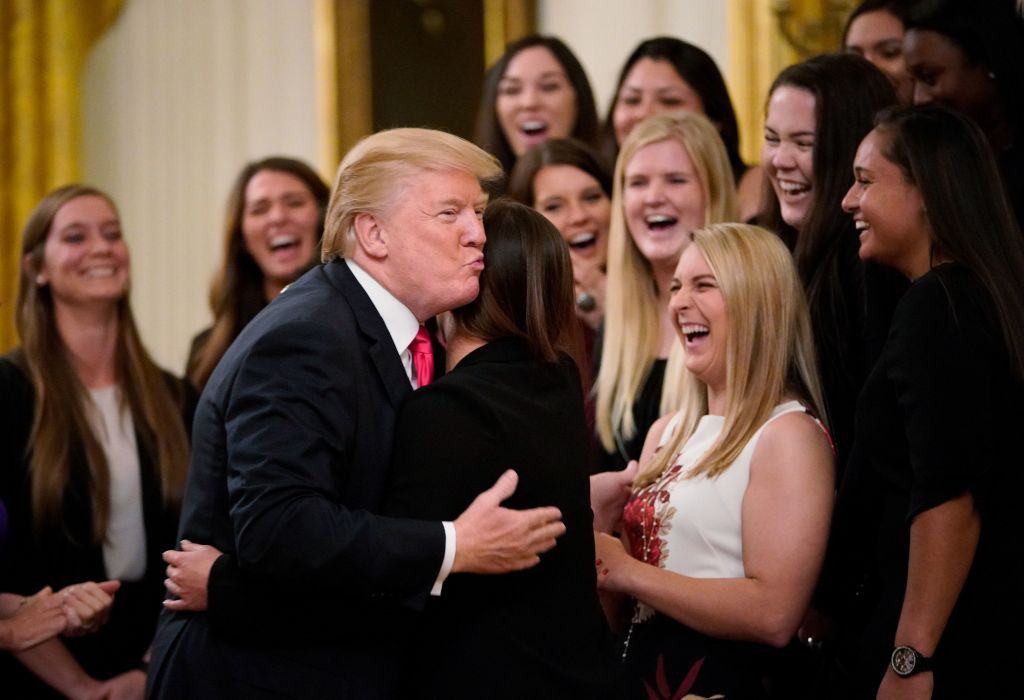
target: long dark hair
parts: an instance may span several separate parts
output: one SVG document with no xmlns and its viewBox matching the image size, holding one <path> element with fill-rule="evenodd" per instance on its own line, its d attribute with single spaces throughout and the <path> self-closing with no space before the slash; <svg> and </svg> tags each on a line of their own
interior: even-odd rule
<svg viewBox="0 0 1024 700">
<path fill-rule="evenodd" d="M 246 164 L 236 178 L 228 198 L 223 240 L 224 251 L 222 261 L 211 286 L 209 301 L 214 320 L 209 337 L 186 369 L 187 376 L 197 388 L 202 389 L 213 370 L 229 346 L 245 326 L 266 304 L 263 283 L 263 274 L 255 260 L 245 247 L 242 225 L 245 206 L 245 191 L 251 179 L 261 171 L 282 172 L 296 177 L 309 189 L 320 211 L 320 219 L 316 234 L 318 240 L 322 235 L 324 214 L 331 191 L 311 167 L 299 160 L 287 157 L 273 156 Z M 310 259 L 309 266 L 313 265 L 316 259 Z"/>
<path fill-rule="evenodd" d="M 570 136 L 596 147 L 598 136 L 598 119 L 592 90 L 582 65 L 566 44 L 556 37 L 533 34 L 509 43 L 503 54 L 491 67 L 486 74 L 474 132 L 474 142 L 486 151 L 497 157 L 506 173 L 510 171 L 516 161 L 516 157 L 498 121 L 496 107 L 499 84 L 513 58 L 524 49 L 539 46 L 548 49 L 565 71 L 567 79 L 575 92 L 576 118 Z"/>
<path fill-rule="evenodd" d="M 71 184 L 52 191 L 37 204 L 24 227 L 22 243 L 22 265 L 16 305 L 16 322 L 22 345 L 14 359 L 28 375 L 35 397 L 32 427 L 30 465 L 33 526 L 40 530 L 62 526 L 64 495 L 73 476 L 74 455 L 83 455 L 87 464 L 92 526 L 88 541 L 98 544 L 104 540 L 110 515 L 110 473 L 106 455 L 87 417 L 87 391 L 72 365 L 67 348 L 57 326 L 53 295 L 49 285 L 40 285 L 36 278 L 44 264 L 45 246 L 57 214 L 64 205 L 79 197 L 100 196 L 116 213 L 116 206 L 106 193 L 87 185 Z M 115 374 L 124 402 L 131 411 L 139 442 L 155 457 L 153 466 L 165 507 L 173 511 L 180 503 L 188 464 L 189 446 L 182 418 L 184 394 L 173 395 L 164 375 L 143 347 L 131 310 L 128 292 L 117 301 L 118 331 L 115 354 Z"/>
<path fill-rule="evenodd" d="M 897 100 L 893 86 L 885 75 L 865 59 L 857 55 L 836 53 L 820 55 L 786 68 L 777 77 L 770 88 L 769 97 L 780 87 L 788 86 L 806 90 L 815 98 L 815 131 L 811 181 L 813 199 L 799 233 L 783 221 L 779 202 L 767 179 L 764 199 L 768 204 L 759 224 L 778 233 L 794 252 L 798 270 L 805 285 L 813 318 L 818 325 L 827 318 L 839 321 L 846 305 L 842 302 L 847 292 L 841 287 L 839 271 L 844 243 L 857 240 L 852 220 L 842 211 L 841 202 L 850 185 L 852 165 L 860 141 L 873 127 L 875 114 L 880 110 L 895 105 Z"/>
<path fill-rule="evenodd" d="M 1004 189 L 999 186 L 999 173 L 991 150 L 981 129 L 968 117 L 938 104 L 885 111 L 879 116 L 877 129 L 886 139 L 882 152 L 920 192 L 932 230 L 934 252 L 950 258 L 971 270 L 990 295 L 1014 374 L 1024 380 L 1024 297 L 1020 292 L 1019 278 L 1024 266 L 1024 247 Z"/>
<path fill-rule="evenodd" d="M 530 207 L 504 198 L 489 204 L 484 214 L 484 227 L 487 232 L 486 267 L 481 276 L 481 292 L 473 302 L 452 312 L 459 329 L 474 337 L 489 341 L 504 337 L 517 337 L 526 341 L 535 357 L 552 363 L 567 355 L 579 363 L 581 345 L 574 300 L 574 277 L 568 249 L 556 228 L 542 215 Z"/>
<path fill-rule="evenodd" d="M 621 144 L 617 144 L 613 122 L 613 114 L 622 85 L 633 66 L 643 58 L 668 62 L 682 79 L 700 95 L 706 117 L 717 127 L 725 146 L 736 181 L 748 169 L 739 152 L 739 132 L 734 108 L 724 79 L 714 59 L 701 48 L 674 37 L 662 36 L 648 39 L 640 43 L 628 57 L 620 72 L 613 96 L 603 124 L 601 137 L 603 154 L 609 164 L 614 164 Z"/>
<path fill-rule="evenodd" d="M 556 139 L 539 144 L 518 159 L 509 178 L 508 196 L 516 201 L 532 207 L 535 203 L 534 181 L 538 172 L 547 166 L 566 165 L 574 167 L 586 173 L 595 179 L 610 200 L 612 193 L 612 177 L 594 149 L 575 139 Z"/>
</svg>

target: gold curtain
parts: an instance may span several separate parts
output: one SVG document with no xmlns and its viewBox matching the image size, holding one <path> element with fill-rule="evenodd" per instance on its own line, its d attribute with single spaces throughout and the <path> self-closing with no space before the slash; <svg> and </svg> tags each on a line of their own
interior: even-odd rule
<svg viewBox="0 0 1024 700">
<path fill-rule="evenodd" d="M 31 209 L 48 190 L 79 178 L 80 138 L 80 104 L 79 81 L 88 51 L 118 15 L 124 0 L 0 0 L 0 353 L 18 344 L 14 324 L 14 305 L 20 261 L 20 231 Z"/>
<path fill-rule="evenodd" d="M 763 128 L 763 112 L 768 89 L 776 76 L 784 67 L 819 53 L 835 51 L 840 48 L 842 28 L 855 0 L 729 0 L 727 15 L 729 38 L 729 82 L 737 113 L 744 160 L 759 162 Z"/>
</svg>

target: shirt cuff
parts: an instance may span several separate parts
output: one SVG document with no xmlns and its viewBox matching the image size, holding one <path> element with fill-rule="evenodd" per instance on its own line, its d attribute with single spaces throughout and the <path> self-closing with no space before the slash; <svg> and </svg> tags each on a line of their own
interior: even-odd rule
<svg viewBox="0 0 1024 700">
<path fill-rule="evenodd" d="M 437 578 L 430 592 L 431 596 L 440 596 L 442 592 L 442 588 L 445 581 L 453 568 L 456 550 L 456 533 L 453 522 L 443 521 L 442 524 L 445 534 L 445 548 L 443 561 Z"/>
</svg>

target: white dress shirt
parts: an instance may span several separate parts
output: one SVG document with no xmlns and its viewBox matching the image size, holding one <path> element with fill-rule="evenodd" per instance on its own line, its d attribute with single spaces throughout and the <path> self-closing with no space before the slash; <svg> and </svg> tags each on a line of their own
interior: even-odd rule
<svg viewBox="0 0 1024 700">
<path fill-rule="evenodd" d="M 348 258 L 345 262 L 381 317 L 393 341 L 411 385 L 414 389 L 418 388 L 409 347 L 419 330 L 420 324 L 416 316 L 375 279 L 358 265 Z M 450 573 L 454 562 L 456 547 L 456 535 L 453 523 L 448 521 L 442 521 L 445 534 L 445 551 L 440 571 L 431 591 L 431 595 L 440 595 L 444 582 Z"/>
</svg>

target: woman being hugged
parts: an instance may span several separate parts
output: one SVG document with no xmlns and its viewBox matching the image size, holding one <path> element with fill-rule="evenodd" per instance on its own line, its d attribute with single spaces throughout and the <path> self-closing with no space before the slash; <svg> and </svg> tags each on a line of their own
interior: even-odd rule
<svg viewBox="0 0 1024 700">
<path fill-rule="evenodd" d="M 579 355 L 569 254 L 556 229 L 536 211 L 517 203 L 499 201 L 487 206 L 483 220 L 487 235 L 487 266 L 481 277 L 481 292 L 474 301 L 453 311 L 447 335 L 448 374 L 411 394 L 398 413 L 392 471 L 383 513 L 404 517 L 447 519 L 473 501 L 478 483 L 495 479 L 511 465 L 518 473 L 517 491 L 504 503 L 511 508 L 557 505 L 567 531 L 534 568 L 501 576 L 452 574 L 418 623 L 422 642 L 414 645 L 409 694 L 432 698 L 618 698 L 614 641 L 601 612 L 595 584 L 592 518 L 588 496 L 587 437 L 580 372 L 573 358 Z M 460 438 L 439 444 L 438 436 L 458 431 Z"/>
<path fill-rule="evenodd" d="M 736 195 L 726 150 L 714 126 L 703 115 L 681 112 L 653 116 L 636 127 L 625 142 L 615 170 L 607 268 L 605 322 L 596 384 L 598 437 L 606 454 L 599 460 L 602 471 L 620 469 L 639 456 L 647 430 L 660 415 L 678 409 L 680 379 L 683 373 L 682 350 L 675 341 L 675 332 L 667 312 L 672 274 L 695 229 L 736 218 Z"/>
<path fill-rule="evenodd" d="M 226 350 L 249 321 L 284 288 L 317 262 L 318 246 L 323 230 L 323 218 L 330 191 L 317 174 L 304 161 L 277 156 L 248 163 L 237 176 L 228 199 L 223 259 L 210 290 L 210 307 L 214 318 L 213 325 L 193 338 L 185 372 L 196 388 L 201 390 Z"/>
<path fill-rule="evenodd" d="M 945 108 L 932 106 L 885 113 L 861 144 L 854 163 L 855 183 L 842 203 L 858 225 L 861 257 L 892 267 L 913 282 L 895 312 L 885 348 L 857 403 L 857 438 L 838 498 L 831 559 L 847 563 L 845 582 L 858 600 L 840 627 L 859 695 L 883 698 L 1010 697 L 1020 691 L 1014 667 L 1024 646 L 1013 633 L 1024 621 L 1020 587 L 1024 553 L 1019 534 L 1020 452 L 1018 435 L 1024 420 L 1024 309 L 1019 278 L 1024 266 L 1024 249 L 983 132 L 971 120 Z"/>
<path fill-rule="evenodd" d="M 821 404 L 808 312 L 798 276 L 785 246 L 769 231 L 745 225 L 723 223 L 696 231 L 673 276 L 670 307 L 674 326 L 685 354 L 682 410 L 659 420 L 649 432 L 634 490 L 624 510 L 626 545 L 608 535 L 598 534 L 599 585 L 606 590 L 629 595 L 623 655 L 638 698 L 646 686 L 705 695 L 724 693 L 726 697 L 761 697 L 762 691 L 758 657 L 764 645 L 783 646 L 791 639 L 807 607 L 825 550 L 833 489 L 832 453 L 827 433 L 817 419 Z"/>
<path fill-rule="evenodd" d="M 28 595 L 47 584 L 56 588 L 82 580 L 121 579 L 108 624 L 97 634 L 64 641 L 53 639 L 18 655 L 19 661 L 64 695 L 76 697 L 105 692 L 141 697 L 145 676 L 139 670 L 153 634 L 162 596 L 161 550 L 174 543 L 178 509 L 188 461 L 184 387 L 156 366 L 141 344 L 129 305 L 129 259 L 116 209 L 107 195 L 87 186 L 69 185 L 49 193 L 33 211 L 24 230 L 22 267 L 17 302 L 17 325 L 23 345 L 0 360 L 0 460 L 3 464 L 0 494 L 10 513 L 10 539 L 2 567 L 0 589 Z M 46 689 L 15 664 L 3 668 L 4 690 L 16 697 L 45 697 Z"/>
</svg>

